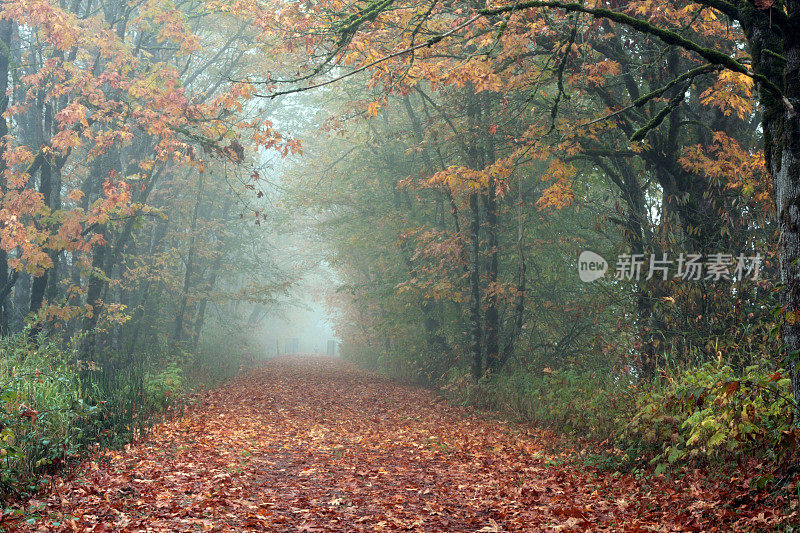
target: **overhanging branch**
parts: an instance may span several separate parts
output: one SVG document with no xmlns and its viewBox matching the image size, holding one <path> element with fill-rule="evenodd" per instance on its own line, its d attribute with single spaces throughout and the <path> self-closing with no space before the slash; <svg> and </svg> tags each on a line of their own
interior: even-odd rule
<svg viewBox="0 0 800 533">
<path fill-rule="evenodd" d="M 516 4 L 492 8 L 479 9 L 477 12 L 487 16 L 497 15 L 513 10 L 517 11 L 525 9 L 542 8 L 562 9 L 567 12 L 576 12 L 588 14 L 596 18 L 607 19 L 627 26 L 637 31 L 657 38 L 666 44 L 676 46 L 699 55 L 712 64 L 721 66 L 729 70 L 746 75 L 754 79 L 776 98 L 783 100 L 783 93 L 775 84 L 765 77 L 757 73 L 752 73 L 746 66 L 727 54 L 700 45 L 671 30 L 660 28 L 640 19 L 628 15 L 604 8 L 589 8 L 577 3 L 569 3 L 554 1 L 530 0 Z"/>
</svg>

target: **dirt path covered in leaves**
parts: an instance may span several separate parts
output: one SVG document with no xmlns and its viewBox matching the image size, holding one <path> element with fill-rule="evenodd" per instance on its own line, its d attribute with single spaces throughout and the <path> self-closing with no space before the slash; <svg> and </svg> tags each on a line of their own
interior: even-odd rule
<svg viewBox="0 0 800 533">
<path fill-rule="evenodd" d="M 520 428 L 475 416 L 447 405 L 430 391 L 402 386 L 331 358 L 280 358 L 209 394 L 184 417 L 158 425 L 145 440 L 86 462 L 71 479 L 56 479 L 51 489 L 32 504 L 42 517 L 33 526 L 17 522 L 11 527 L 45 531 L 419 531 L 473 532 L 478 531 L 700 531 L 759 530 L 774 520 L 771 508 L 755 508 L 760 496 L 743 489 L 702 489 L 699 481 L 639 483 L 629 477 L 597 472 L 545 451 L 549 433 Z"/>
</svg>

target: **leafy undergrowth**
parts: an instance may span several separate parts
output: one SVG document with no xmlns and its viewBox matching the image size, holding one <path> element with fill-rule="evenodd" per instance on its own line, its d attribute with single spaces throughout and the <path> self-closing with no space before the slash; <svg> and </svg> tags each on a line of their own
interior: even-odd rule
<svg viewBox="0 0 800 533">
<path fill-rule="evenodd" d="M 800 449 L 800 429 L 792 427 L 793 404 L 790 380 L 783 369 L 754 365 L 737 372 L 720 360 L 697 367 L 663 373 L 658 380 L 637 384 L 627 372 L 622 374 L 571 370 L 513 369 L 485 376 L 476 384 L 465 370 L 453 369 L 448 374 L 441 390 L 451 402 L 471 406 L 524 423 L 555 430 L 577 447 L 592 451 L 590 463 L 612 470 L 624 470 L 642 476 L 665 473 L 680 476 L 688 469 L 705 468 L 713 475 L 729 476 L 732 468 L 747 471 L 754 486 L 783 492 L 796 475 Z M 554 439 L 553 446 L 564 446 L 563 442 Z M 759 465 L 755 468 L 746 468 L 741 465 Z"/>
<path fill-rule="evenodd" d="M 177 416 L 198 390 L 206 390 L 258 364 L 249 351 L 223 352 L 222 347 L 204 345 L 198 354 L 159 352 L 124 355 L 105 352 L 101 361 L 86 361 L 79 358 L 74 342 L 56 343 L 42 338 L 35 344 L 27 331 L 0 339 L 0 500 L 22 498 L 39 490 L 41 482 L 51 473 L 76 464 L 96 448 L 116 448 L 143 434 L 148 427 L 169 416 Z"/>
<path fill-rule="evenodd" d="M 69 479 L 54 478 L 48 491 L 27 502 L 23 518 L 10 514 L 3 523 L 10 529 L 26 531 L 253 531 L 556 531 L 761 531 L 775 527 L 786 504 L 782 497 L 751 489 L 744 474 L 723 484 L 694 476 L 668 480 L 662 476 L 645 481 L 592 469 L 566 452 L 548 453 L 553 435 L 542 430 L 520 428 L 449 406 L 428 390 L 405 387 L 330 358 L 280 358 L 204 396 L 184 417 L 158 424 L 146 438 L 119 451 L 107 451 L 87 462 Z"/>
</svg>

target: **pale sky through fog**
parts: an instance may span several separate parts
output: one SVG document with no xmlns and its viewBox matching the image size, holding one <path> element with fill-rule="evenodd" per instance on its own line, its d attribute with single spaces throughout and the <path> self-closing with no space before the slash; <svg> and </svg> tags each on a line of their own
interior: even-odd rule
<svg viewBox="0 0 800 533">
<path fill-rule="evenodd" d="M 288 311 L 285 318 L 269 317 L 266 321 L 266 337 L 265 342 L 270 351 L 274 351 L 276 338 L 280 343 L 282 353 L 285 349 L 283 343 L 289 338 L 299 338 L 299 351 L 303 353 L 325 353 L 328 340 L 336 339 L 326 311 L 321 303 L 312 301 L 303 302 L 308 308 L 296 308 Z"/>
</svg>

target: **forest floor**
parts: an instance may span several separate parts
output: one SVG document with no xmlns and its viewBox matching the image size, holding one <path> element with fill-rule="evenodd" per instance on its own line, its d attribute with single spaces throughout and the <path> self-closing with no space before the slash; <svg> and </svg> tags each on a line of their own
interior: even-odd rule
<svg viewBox="0 0 800 533">
<path fill-rule="evenodd" d="M 335 359 L 320 357 L 279 358 L 225 386 L 208 393 L 183 416 L 157 425 L 145 438 L 121 450 L 103 452 L 88 460 L 67 478 L 55 478 L 46 492 L 27 503 L 28 516 L 2 524 L 14 531 L 421 531 L 429 532 L 560 531 L 762 531 L 775 522 L 778 512 L 768 494 L 753 492 L 735 479 L 726 483 L 658 477 L 643 481 L 589 467 L 568 452 L 553 453 L 554 434 L 491 419 L 447 404 L 433 392 L 398 384 Z"/>
</svg>

